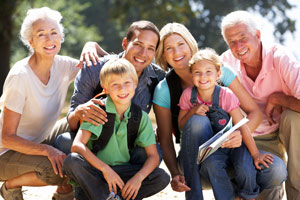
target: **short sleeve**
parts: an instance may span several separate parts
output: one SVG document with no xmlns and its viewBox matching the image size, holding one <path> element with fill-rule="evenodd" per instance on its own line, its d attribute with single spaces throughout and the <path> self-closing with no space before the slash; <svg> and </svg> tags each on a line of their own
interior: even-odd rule
<svg viewBox="0 0 300 200">
<path fill-rule="evenodd" d="M 146 112 L 142 111 L 142 117 L 139 128 L 138 132 L 138 136 L 136 139 L 135 144 L 138 146 L 142 147 L 146 147 L 153 144 L 156 144 L 155 136 L 150 118 L 149 117 Z"/>
<path fill-rule="evenodd" d="M 190 88 L 186 88 L 183 92 L 180 98 L 178 106 L 179 106 L 181 110 L 183 110 L 187 111 L 191 109 L 192 109 L 193 106 L 192 105 L 190 102 L 191 96 L 192 87 L 188 87 Z"/>
<path fill-rule="evenodd" d="M 220 107 L 226 111 L 228 113 L 229 113 L 233 110 L 239 107 L 240 105 L 240 103 L 238 99 L 232 91 L 228 88 L 222 87 L 221 91 L 220 92 L 220 96 L 221 100 L 220 103 Z"/>
<path fill-rule="evenodd" d="M 158 105 L 169 109 L 171 108 L 170 103 L 170 94 L 168 85 L 166 79 L 164 79 L 158 83 L 155 89 L 153 99 L 153 103 L 157 104 Z"/>
<path fill-rule="evenodd" d="M 26 93 L 25 84 L 23 79 L 21 75 L 8 75 L 8 76 L 4 84 L 3 91 L 0 102 L 1 108 L 2 109 L 5 107 L 11 110 L 20 114 L 22 115 L 26 100 Z"/>
<path fill-rule="evenodd" d="M 223 86 L 229 87 L 229 86 L 236 77 L 236 73 L 229 67 L 224 65 L 222 65 L 221 70 L 221 79 L 220 77 L 221 82 L 225 85 Z"/>
<path fill-rule="evenodd" d="M 102 131 L 102 127 L 104 127 L 100 124 L 99 126 L 96 126 L 88 122 L 82 122 L 81 126 L 80 124 L 80 129 L 90 131 L 92 134 L 90 138 L 90 140 L 97 140 L 101 134 L 100 134 Z"/>
</svg>

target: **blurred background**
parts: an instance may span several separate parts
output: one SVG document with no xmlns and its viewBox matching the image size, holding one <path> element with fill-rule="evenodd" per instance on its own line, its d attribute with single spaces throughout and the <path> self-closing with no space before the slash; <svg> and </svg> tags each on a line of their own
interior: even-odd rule
<svg viewBox="0 0 300 200">
<path fill-rule="evenodd" d="M 197 41 L 200 47 L 212 47 L 220 54 L 227 49 L 227 47 L 220 33 L 220 23 L 224 15 L 232 11 L 241 9 L 250 11 L 256 15 L 261 20 L 262 33 L 262 37 L 270 41 L 280 42 L 285 45 L 289 46 L 299 61 L 300 55 L 297 49 L 300 45 L 300 37 L 296 30 L 300 29 L 299 25 L 300 9 L 298 0 L 199 0 L 124 0 L 120 1 L 114 0 L 69 0 L 65 1 L 59 0 L 0 0 L 0 54 L 1 58 L 0 67 L 0 96 L 2 93 L 2 87 L 6 76 L 11 66 L 17 61 L 29 55 L 28 51 L 24 45 L 20 42 L 19 37 L 20 27 L 28 9 L 46 6 L 61 12 L 65 29 L 65 41 L 62 45 L 60 54 L 70 56 L 75 58 L 79 58 L 83 45 L 88 41 L 96 41 L 108 52 L 118 53 L 122 51 L 121 46 L 122 39 L 126 34 L 127 29 L 132 22 L 137 20 L 146 19 L 155 23 L 159 29 L 167 23 L 172 22 L 176 22 L 183 23 L 191 32 Z"/>
</svg>

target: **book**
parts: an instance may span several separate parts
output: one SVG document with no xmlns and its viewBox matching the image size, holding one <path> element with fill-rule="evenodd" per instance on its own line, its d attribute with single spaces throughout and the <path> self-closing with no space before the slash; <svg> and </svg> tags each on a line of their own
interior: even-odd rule
<svg viewBox="0 0 300 200">
<path fill-rule="evenodd" d="M 200 146 L 199 149 L 198 153 L 197 164 L 199 164 L 204 161 L 207 157 L 216 151 L 223 143 L 223 142 L 228 140 L 227 137 L 237 129 L 249 121 L 245 116 L 242 120 L 241 120 L 236 124 L 233 127 L 229 128 L 231 126 L 232 122 L 232 118 L 231 118 L 225 127 L 211 138 Z"/>
</svg>

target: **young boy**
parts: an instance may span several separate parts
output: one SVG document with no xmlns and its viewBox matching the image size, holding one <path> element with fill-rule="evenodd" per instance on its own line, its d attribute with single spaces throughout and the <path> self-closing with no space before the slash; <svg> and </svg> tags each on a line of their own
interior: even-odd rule
<svg viewBox="0 0 300 200">
<path fill-rule="evenodd" d="M 72 180 L 76 182 L 85 193 L 89 199 L 105 199 L 113 192 L 122 198 L 127 199 L 142 199 L 158 192 L 165 188 L 169 182 L 169 175 L 163 170 L 157 167 L 159 163 L 159 157 L 156 146 L 155 136 L 153 131 L 151 122 L 145 111 L 141 111 L 141 117 L 136 137 L 134 139 L 134 147 L 143 147 L 146 153 L 147 158 L 144 164 L 134 163 L 130 159 L 133 155 L 135 151 L 129 148 L 130 139 L 126 140 L 130 134 L 127 130 L 130 119 L 133 115 L 134 111 L 131 112 L 131 107 L 136 106 L 131 103 L 138 82 L 138 78 L 134 67 L 125 59 L 116 59 L 106 63 L 101 70 L 100 75 L 100 80 L 103 90 L 107 96 L 105 107 L 108 114 L 115 114 L 114 120 L 109 121 L 108 129 L 111 128 L 112 134 L 103 148 L 103 141 L 98 139 L 107 127 L 101 125 L 97 126 L 91 124 L 87 122 L 82 123 L 73 143 L 71 150 L 72 153 L 65 159 L 63 168 L 65 172 Z M 140 109 L 135 107 L 134 109 Z"/>
</svg>

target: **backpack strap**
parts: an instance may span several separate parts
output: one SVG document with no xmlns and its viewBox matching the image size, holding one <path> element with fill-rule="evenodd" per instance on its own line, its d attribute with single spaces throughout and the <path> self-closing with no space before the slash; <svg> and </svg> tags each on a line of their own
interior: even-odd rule
<svg viewBox="0 0 300 200">
<path fill-rule="evenodd" d="M 197 104 L 197 95 L 198 91 L 196 86 L 193 86 L 191 94 L 191 99 L 190 100 L 191 104 Z"/>
<path fill-rule="evenodd" d="M 168 72 L 166 76 L 166 80 L 169 88 L 171 105 L 172 123 L 173 131 L 174 135 L 175 133 L 176 143 L 180 143 L 180 135 L 181 133 L 178 124 L 178 117 L 180 109 L 179 108 L 178 104 L 182 93 L 182 89 L 181 82 L 179 76 L 175 73 L 174 69 L 170 69 L 172 70 Z"/>
<path fill-rule="evenodd" d="M 215 88 L 213 94 L 213 101 L 212 105 L 215 107 L 219 107 L 220 91 L 221 87 L 219 85 L 215 85 Z"/>
<path fill-rule="evenodd" d="M 134 144 L 137 137 L 140 124 L 142 116 L 142 110 L 139 106 L 132 102 L 131 105 L 130 111 L 131 115 L 128 121 L 127 128 L 127 138 L 128 148 L 130 152 L 134 147 Z"/>
<path fill-rule="evenodd" d="M 130 111 L 131 115 L 129 119 L 128 118 L 127 131 L 127 143 L 129 151 L 130 151 L 134 148 L 134 144 L 138 134 L 138 131 L 140 123 L 142 116 L 142 112 L 141 108 L 134 103 L 132 101 Z M 110 139 L 114 131 L 114 124 L 116 116 L 116 114 L 112 113 L 107 113 L 107 117 L 108 121 L 104 124 L 100 135 L 98 139 L 94 141 L 93 142 L 92 152 L 95 154 L 106 146 Z M 105 110 L 105 106 L 99 106 L 104 110 Z M 102 100 L 106 101 L 106 98 Z"/>
</svg>

